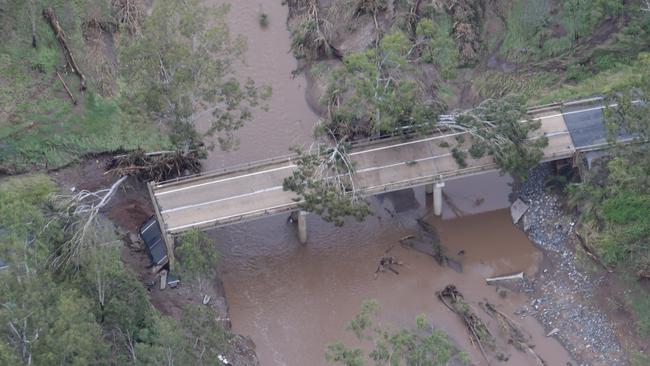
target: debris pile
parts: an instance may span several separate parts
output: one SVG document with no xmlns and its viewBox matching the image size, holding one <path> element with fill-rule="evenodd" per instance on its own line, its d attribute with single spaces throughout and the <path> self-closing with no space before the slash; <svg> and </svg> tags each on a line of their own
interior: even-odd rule
<svg viewBox="0 0 650 366">
<path fill-rule="evenodd" d="M 107 172 L 120 176 L 130 175 L 145 181 L 162 181 L 185 175 L 199 173 L 201 169 L 201 165 L 199 153 L 195 151 L 174 151 L 168 152 L 146 153 L 140 149 L 127 154 L 116 156 L 108 163 Z"/>
</svg>

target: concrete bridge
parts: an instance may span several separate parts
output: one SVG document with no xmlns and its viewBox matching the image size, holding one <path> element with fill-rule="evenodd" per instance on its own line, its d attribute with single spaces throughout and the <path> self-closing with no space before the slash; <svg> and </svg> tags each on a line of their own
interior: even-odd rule
<svg viewBox="0 0 650 366">
<path fill-rule="evenodd" d="M 149 191 L 170 253 L 174 236 L 192 228 L 208 229 L 234 223 L 252 220 L 269 215 L 299 210 L 296 193 L 283 191 L 282 185 L 285 178 L 291 175 L 296 166 L 294 162 L 295 156 L 283 156 L 262 161 L 160 183 L 149 183 Z M 434 212 L 439 215 L 442 207 L 442 189 L 446 181 L 499 169 L 489 156 L 478 159 L 466 158 L 466 168 L 460 168 L 451 154 L 450 146 L 459 146 L 457 138 L 467 133 L 439 133 L 406 141 L 402 138 L 389 138 L 355 145 L 348 154 L 355 165 L 354 179 L 358 191 L 365 196 L 419 186 L 426 185 L 426 193 L 434 193 Z M 602 100 L 598 98 L 544 106 L 528 111 L 532 119 L 541 121 L 541 128 L 528 137 L 532 139 L 547 136 L 549 144 L 544 150 L 543 162 L 573 157 L 578 152 L 598 150 L 607 146 Z M 299 237 L 302 243 L 307 239 L 305 211 L 298 214 Z M 469 149 L 472 140 L 465 135 L 465 142 L 458 148 Z"/>
</svg>

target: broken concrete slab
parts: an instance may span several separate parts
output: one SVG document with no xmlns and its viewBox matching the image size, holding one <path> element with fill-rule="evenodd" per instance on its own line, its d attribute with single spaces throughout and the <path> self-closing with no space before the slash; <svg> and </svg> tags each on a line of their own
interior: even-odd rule
<svg viewBox="0 0 650 366">
<path fill-rule="evenodd" d="M 512 204 L 511 209 L 511 215 L 513 222 L 513 224 L 517 224 L 521 218 L 526 212 L 528 209 L 528 205 L 521 200 L 522 199 L 518 199 Z"/>
</svg>

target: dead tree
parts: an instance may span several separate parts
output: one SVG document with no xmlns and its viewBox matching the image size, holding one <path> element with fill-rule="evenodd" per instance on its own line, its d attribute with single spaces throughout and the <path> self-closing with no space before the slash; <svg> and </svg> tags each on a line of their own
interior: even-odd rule
<svg viewBox="0 0 650 366">
<path fill-rule="evenodd" d="M 114 10 L 115 17 L 119 23 L 123 24 L 129 31 L 132 35 L 136 35 L 140 34 L 140 25 L 141 21 L 144 16 L 144 8 L 141 0 L 112 0 L 112 6 Z"/>
<path fill-rule="evenodd" d="M 46 20 L 50 25 L 54 33 L 56 38 L 60 45 L 63 51 L 66 62 L 69 66 L 73 73 L 75 73 L 80 79 L 80 90 L 86 90 L 86 83 L 84 75 L 79 68 L 67 44 L 65 34 L 52 8 L 48 7 L 43 10 L 43 15 Z"/>
<path fill-rule="evenodd" d="M 102 233 L 99 217 L 99 211 L 107 205 L 118 189 L 126 180 L 129 176 L 123 176 L 109 188 L 91 192 L 84 189 L 73 195 L 57 195 L 52 198 L 53 206 L 57 208 L 57 212 L 48 225 L 52 222 L 61 222 L 68 237 L 50 258 L 49 262 L 55 268 L 63 268 L 73 264 L 78 267 L 82 252 L 87 251 L 90 246 L 105 243 L 105 238 L 101 237 Z"/>
</svg>

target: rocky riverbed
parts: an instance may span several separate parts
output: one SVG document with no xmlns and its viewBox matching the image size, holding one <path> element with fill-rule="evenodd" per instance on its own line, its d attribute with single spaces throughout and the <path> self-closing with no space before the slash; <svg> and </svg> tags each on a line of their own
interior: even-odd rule
<svg viewBox="0 0 650 366">
<path fill-rule="evenodd" d="M 518 310 L 517 315 L 522 317 L 533 316 L 543 324 L 551 336 L 556 336 L 580 365 L 602 365 L 615 366 L 627 364 L 621 343 L 605 313 L 595 306 L 593 296 L 594 291 L 602 282 L 605 277 L 584 272 L 577 268 L 574 249 L 578 239 L 575 233 L 575 219 L 562 211 L 560 199 L 557 195 L 547 192 L 545 183 L 553 173 L 552 164 L 543 164 L 530 172 L 529 178 L 518 190 L 518 197 L 530 206 L 520 223 L 532 242 L 545 251 L 546 259 L 537 277 L 528 282 L 524 290 L 530 294 L 531 300 L 530 304 Z"/>
</svg>

